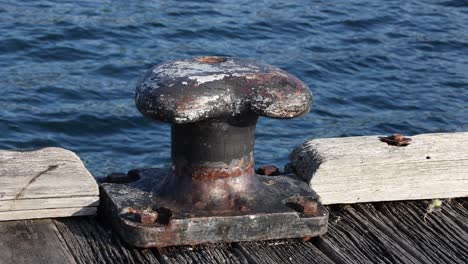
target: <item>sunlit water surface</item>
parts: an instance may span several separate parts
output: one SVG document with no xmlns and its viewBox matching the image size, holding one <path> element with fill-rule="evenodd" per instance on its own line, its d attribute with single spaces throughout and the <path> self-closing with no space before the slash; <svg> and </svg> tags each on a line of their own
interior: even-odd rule
<svg viewBox="0 0 468 264">
<path fill-rule="evenodd" d="M 223 55 L 256 58 L 285 69 L 303 79 L 314 92 L 314 104 L 312 112 L 304 118 L 288 120 L 261 119 L 257 128 L 256 161 L 258 165 L 269 164 L 284 165 L 292 148 L 309 138 L 335 137 L 395 133 L 412 134 L 449 131 L 468 131 L 468 1 L 422 1 L 226 1 L 0 1 L 0 149 L 60 146 L 76 151 L 94 175 L 99 178 L 113 171 L 126 171 L 134 167 L 166 166 L 170 158 L 169 126 L 143 118 L 134 107 L 134 90 L 138 79 L 152 65 L 171 59 L 203 55 Z"/>
</svg>

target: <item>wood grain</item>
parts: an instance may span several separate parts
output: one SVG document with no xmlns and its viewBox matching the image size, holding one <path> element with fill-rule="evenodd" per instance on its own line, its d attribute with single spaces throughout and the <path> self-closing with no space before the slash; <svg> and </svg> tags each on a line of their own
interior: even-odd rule
<svg viewBox="0 0 468 264">
<path fill-rule="evenodd" d="M 309 181 L 311 186 L 321 197 L 324 204 L 352 203 L 363 202 L 462 197 L 468 196 L 468 132 L 455 133 L 425 134 L 413 136 L 410 145 L 403 147 L 391 146 L 379 140 L 378 136 L 314 139 L 306 142 L 294 150 L 290 156 L 290 167 L 303 179 Z"/>
<path fill-rule="evenodd" d="M 79 157 L 71 151 L 59 148 L 44 148 L 39 150 L 29 151 L 0 150 L 0 221 L 16 219 L 23 219 L 47 217 L 59 217 L 77 215 L 82 215 L 86 213 L 95 213 L 99 198 L 98 186 L 92 175 L 87 171 Z M 92 207 L 94 209 L 80 210 L 87 207 Z"/>
<path fill-rule="evenodd" d="M 329 225 L 329 229 L 328 233 L 317 240 L 316 243 L 319 249 L 326 254 L 329 258 L 338 263 L 422 263 L 416 258 L 407 252 L 401 244 L 408 243 L 405 241 L 395 241 L 384 232 L 365 218 L 356 213 L 354 205 L 335 211 Z"/>
<path fill-rule="evenodd" d="M 130 248 L 123 244 L 121 240 L 109 229 L 105 225 L 101 225 L 95 218 L 89 217 L 81 217 L 77 218 L 66 218 L 53 220 L 67 246 L 78 263 L 110 263 L 155 264 L 159 262 L 151 250 L 141 250 Z"/>
<path fill-rule="evenodd" d="M 246 242 L 235 244 L 236 247 L 238 247 L 248 260 L 251 263 L 265 264 L 270 263 L 334 263 L 327 256 L 311 243 L 305 242 L 300 240 L 293 239 L 289 240 L 285 240 L 261 242 Z"/>
<path fill-rule="evenodd" d="M 5 222 L 0 223 L 0 263 L 5 264 L 51 264 L 66 263 L 75 264 L 76 262 L 73 256 L 64 242 L 52 220 L 48 219 L 42 219 L 33 221 L 29 220 Z"/>
<path fill-rule="evenodd" d="M 348 205 L 339 207 L 332 207 L 333 216 L 330 220 L 329 232 L 316 241 L 317 247 L 337 263 L 465 263 L 468 258 L 468 252 L 466 248 L 468 241 L 468 234 L 461 223 L 466 223 L 467 219 L 465 215 L 468 211 L 460 208 L 460 212 L 456 212 L 452 209 L 466 199 L 443 201 L 442 207 L 429 213 L 430 201 L 391 202 Z"/>
<path fill-rule="evenodd" d="M 466 263 L 468 252 L 466 248 L 468 241 L 467 225 L 468 219 L 468 198 L 442 200 L 442 207 L 429 212 L 431 201 L 416 201 L 358 204 L 330 207 L 331 215 L 328 233 L 320 238 L 313 238 L 312 243 L 298 240 L 292 240 L 222 244 L 191 247 L 176 247 L 147 250 L 131 248 L 122 243 L 120 239 L 106 224 L 101 222 L 95 217 L 86 217 L 64 218 L 52 220 L 25 220 L 0 223 L 0 263 L 152 263 L 377 263 Z"/>
<path fill-rule="evenodd" d="M 46 209 L 28 210 L 24 210 L 8 211 L 0 212 L 0 221 L 8 221 L 22 219 L 31 219 L 46 218 L 61 217 L 80 216 L 89 215 L 93 215 L 97 213 L 97 207 L 93 206 L 87 207 L 78 207 L 64 208 Z"/>
<path fill-rule="evenodd" d="M 163 248 L 158 250 L 160 257 L 161 262 L 170 264 L 183 263 L 224 263 L 239 264 L 248 263 L 247 260 L 238 249 L 231 247 L 230 244 L 208 244 L 194 247 L 186 246 L 173 247 Z"/>
</svg>

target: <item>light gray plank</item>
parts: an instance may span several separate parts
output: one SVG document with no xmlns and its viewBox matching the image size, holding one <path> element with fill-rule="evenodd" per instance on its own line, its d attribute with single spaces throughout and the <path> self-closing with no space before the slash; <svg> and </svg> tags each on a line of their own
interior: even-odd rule
<svg viewBox="0 0 468 264">
<path fill-rule="evenodd" d="M 0 221 L 8 221 L 20 219 L 33 219 L 44 218 L 63 217 L 76 216 L 93 215 L 97 213 L 97 207 L 74 207 L 70 208 L 45 209 L 32 210 L 18 211 L 8 211 L 0 212 Z"/>
<path fill-rule="evenodd" d="M 391 146 L 379 140 L 378 136 L 315 139 L 308 141 L 297 148 L 290 155 L 291 166 L 300 177 L 310 182 L 311 187 L 320 195 L 324 204 L 350 203 L 382 201 L 460 197 L 468 197 L 468 143 L 468 132 L 454 133 L 424 134 L 413 136 L 411 144 L 405 147 Z"/>
<path fill-rule="evenodd" d="M 21 211 L 30 210 L 47 209 L 51 209 L 71 207 L 94 207 L 98 206 L 99 202 L 99 196 L 80 196 L 78 197 L 71 197 L 49 198 L 28 199 L 24 199 L 6 200 L 0 202 L 0 212 L 9 211 Z"/>
<path fill-rule="evenodd" d="M 74 153 L 68 150 L 59 148 L 44 148 L 38 150 L 26 151 L 0 150 L 0 157 L 0 206 L 0 221 L 4 220 L 47 217 L 56 217 L 71 216 L 78 211 L 70 208 L 83 208 L 97 206 L 99 194 L 98 186 L 92 175 L 87 171 L 79 157 Z M 83 210 L 80 214 L 87 212 L 94 213 L 96 210 Z M 41 216 L 45 208 L 47 213 Z"/>
</svg>

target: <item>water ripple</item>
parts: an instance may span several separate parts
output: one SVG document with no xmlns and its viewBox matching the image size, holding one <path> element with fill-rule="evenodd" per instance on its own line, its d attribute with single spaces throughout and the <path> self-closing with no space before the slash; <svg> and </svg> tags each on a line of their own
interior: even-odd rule
<svg viewBox="0 0 468 264">
<path fill-rule="evenodd" d="M 62 146 L 76 151 L 94 175 L 99 178 L 113 171 L 126 171 L 132 168 L 167 165 L 170 155 L 170 127 L 143 118 L 135 108 L 133 99 L 135 85 L 146 69 L 165 60 L 210 54 L 259 58 L 289 71 L 308 83 L 314 92 L 314 109 L 308 116 L 293 120 L 260 119 L 257 131 L 256 163 L 283 165 L 291 148 L 309 138 L 398 133 L 410 134 L 468 130 L 468 29 L 468 6 L 466 1 L 379 1 L 355 0 L 343 2 L 293 0 L 289 1 L 120 1 L 3 1 L 0 5 L 0 96 L 0 127 L 3 135 L 0 148 L 29 148 L 49 146 Z"/>
</svg>

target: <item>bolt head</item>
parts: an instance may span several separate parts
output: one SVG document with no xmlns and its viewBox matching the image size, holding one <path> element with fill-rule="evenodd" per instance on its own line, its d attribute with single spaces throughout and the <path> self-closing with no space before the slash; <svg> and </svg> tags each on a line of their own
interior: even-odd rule
<svg viewBox="0 0 468 264">
<path fill-rule="evenodd" d="M 269 176 L 275 176 L 280 175 L 280 173 L 279 168 L 273 165 L 266 165 L 259 167 L 257 171 L 257 174 Z"/>
</svg>

